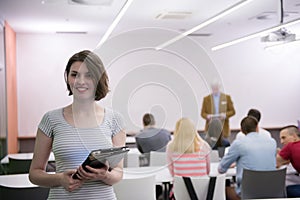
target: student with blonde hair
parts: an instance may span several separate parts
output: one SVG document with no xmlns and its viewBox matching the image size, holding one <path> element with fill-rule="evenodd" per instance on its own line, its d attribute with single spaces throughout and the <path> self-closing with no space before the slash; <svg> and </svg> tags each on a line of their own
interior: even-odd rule
<svg viewBox="0 0 300 200">
<path fill-rule="evenodd" d="M 168 167 L 170 172 L 172 176 L 204 176 L 209 174 L 210 170 L 210 153 L 211 149 L 208 143 L 201 138 L 198 133 L 193 123 L 190 119 L 186 118 L 182 118 L 178 121 L 177 121 L 174 133 L 174 138 L 168 143 L 167 148 L 167 155 Z"/>
</svg>

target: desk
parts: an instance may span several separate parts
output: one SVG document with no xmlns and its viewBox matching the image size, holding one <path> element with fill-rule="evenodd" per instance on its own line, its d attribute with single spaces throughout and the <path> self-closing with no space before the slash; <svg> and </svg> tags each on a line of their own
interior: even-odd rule
<svg viewBox="0 0 300 200">
<path fill-rule="evenodd" d="M 123 179 L 127 179 L 134 178 L 141 176 L 150 175 L 155 175 L 155 180 L 157 185 L 163 185 L 164 199 L 168 199 L 168 197 L 170 189 L 170 185 L 173 181 L 173 177 L 171 175 L 167 166 L 153 166 L 149 167 L 140 167 L 124 168 L 123 172 Z"/>
<path fill-rule="evenodd" d="M 155 179 L 157 184 L 161 184 L 167 182 L 172 182 L 173 180 L 173 178 L 169 172 L 169 170 L 167 166 L 153 166 L 149 167 L 133 167 L 125 168 L 123 169 L 124 173 L 123 174 L 123 178 L 126 179 L 135 178 L 139 176 L 150 175 L 155 175 Z"/>
<path fill-rule="evenodd" d="M 133 144 L 137 143 L 136 142 L 135 137 L 133 136 L 127 136 L 126 139 L 126 143 Z"/>
<path fill-rule="evenodd" d="M 136 147 L 136 141 L 134 136 L 127 136 L 126 139 L 126 146 L 131 147 Z"/>
<path fill-rule="evenodd" d="M 215 163 L 211 163 L 210 166 L 210 174 L 208 175 L 213 176 L 219 174 L 218 169 L 219 162 L 213 162 Z M 236 176 L 236 167 L 232 168 L 229 168 L 226 173 L 226 177 L 231 177 Z"/>
<path fill-rule="evenodd" d="M 7 187 L 14 188 L 26 188 L 39 187 L 36 185 L 32 184 L 29 180 L 28 174 L 15 174 L 11 175 L 1 175 L 0 178 L 0 185 Z"/>
<path fill-rule="evenodd" d="M 131 153 L 140 154 L 141 156 L 140 150 L 139 152 L 138 148 L 128 148 L 131 150 L 127 153 Z"/>
<path fill-rule="evenodd" d="M 42 187 L 32 184 L 29 180 L 28 174 L 16 174 L 12 175 L 1 175 L 0 178 L 0 193 L 1 199 L 17 200 L 22 199 L 34 199 L 38 200 L 47 199 L 49 191 L 49 188 Z"/>
<path fill-rule="evenodd" d="M 22 159 L 26 160 L 34 158 L 33 157 L 33 153 L 19 153 L 15 154 L 9 154 L 4 157 L 1 161 L 1 164 L 8 164 L 9 162 L 9 157 L 17 159 L 21 159 L 22 161 Z M 51 152 L 49 158 L 49 162 L 51 162 L 55 161 L 55 158 L 53 152 Z"/>
</svg>

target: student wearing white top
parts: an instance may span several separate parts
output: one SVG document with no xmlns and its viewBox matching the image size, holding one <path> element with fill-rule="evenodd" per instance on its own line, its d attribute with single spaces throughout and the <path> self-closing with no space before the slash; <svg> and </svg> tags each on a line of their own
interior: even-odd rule
<svg viewBox="0 0 300 200">
<path fill-rule="evenodd" d="M 251 116 L 257 119 L 258 122 L 258 124 L 261 118 L 261 114 L 259 110 L 255 109 L 250 109 L 248 112 L 247 116 Z M 258 127 L 258 133 L 259 133 L 268 137 L 272 137 L 271 136 L 270 132 L 262 128 Z M 245 137 L 245 134 L 241 131 L 237 133 L 236 138 L 237 139 L 241 139 L 239 138 Z"/>
</svg>

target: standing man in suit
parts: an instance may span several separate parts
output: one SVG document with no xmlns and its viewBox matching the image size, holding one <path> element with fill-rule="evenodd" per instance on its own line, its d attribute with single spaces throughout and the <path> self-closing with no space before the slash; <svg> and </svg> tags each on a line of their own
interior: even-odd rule
<svg viewBox="0 0 300 200">
<path fill-rule="evenodd" d="M 211 94 L 205 97 L 204 97 L 202 106 L 201 115 L 206 121 L 205 127 L 205 131 L 206 133 L 208 129 L 208 125 L 211 119 L 216 117 L 220 119 L 223 123 L 223 136 L 227 139 L 230 135 L 229 118 L 235 115 L 235 110 L 230 96 L 221 92 L 220 91 L 220 83 L 216 81 L 211 84 L 212 92 Z"/>
</svg>

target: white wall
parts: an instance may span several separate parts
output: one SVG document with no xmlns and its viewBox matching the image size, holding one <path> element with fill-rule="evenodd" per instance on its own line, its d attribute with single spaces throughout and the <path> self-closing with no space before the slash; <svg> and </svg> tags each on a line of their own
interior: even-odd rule
<svg viewBox="0 0 300 200">
<path fill-rule="evenodd" d="M 164 51 L 156 51 L 152 48 L 163 41 L 172 33 L 152 31 L 121 34 L 113 38 L 96 51 L 103 60 L 109 74 L 111 93 L 100 103 L 105 106 L 112 107 L 123 114 L 129 131 L 141 128 L 141 120 L 143 113 L 151 111 L 156 115 L 158 126 L 173 130 L 176 122 L 182 115 L 193 119 L 197 125 L 198 129 L 204 129 L 204 120 L 199 116 L 203 97 L 209 93 L 208 83 L 216 77 L 222 81 L 225 92 L 232 96 L 237 114 L 231 118 L 231 128 L 239 128 L 240 119 L 247 113 L 248 109 L 254 107 L 262 111 L 262 119 L 261 126 L 266 127 L 278 127 L 288 124 L 295 124 L 300 117 L 300 110 L 297 105 L 300 96 L 298 89 L 300 82 L 300 59 L 296 52 L 300 47 L 287 49 L 279 53 L 264 51 L 259 41 L 253 40 L 225 49 L 211 53 L 209 57 L 200 45 L 189 40 L 184 40 Z M 67 94 L 63 74 L 68 58 L 75 53 L 83 49 L 94 50 L 99 40 L 99 36 L 85 35 L 17 34 L 17 62 L 19 129 L 19 136 L 34 136 L 39 122 L 42 116 L 46 111 L 60 107 L 70 103 L 72 99 Z"/>
<path fill-rule="evenodd" d="M 69 57 L 78 51 L 85 48 L 94 49 L 96 37 L 90 37 L 79 35 L 69 35 L 25 34 L 17 34 L 17 78 L 18 95 L 19 135 L 22 136 L 32 136 L 36 134 L 37 126 L 44 113 L 50 110 L 67 105 L 71 102 L 72 98 L 68 97 L 67 89 L 64 80 L 64 70 Z"/>
<path fill-rule="evenodd" d="M 298 55 L 300 48 L 300 43 L 296 46 L 290 46 L 278 49 L 274 49 L 269 51 L 264 50 L 265 44 L 261 43 L 259 37 L 252 40 L 214 52 L 212 57 L 216 64 L 224 81 L 225 91 L 232 96 L 237 112 L 236 116 L 231 119 L 232 127 L 239 127 L 239 122 L 246 114 L 249 108 L 258 108 L 262 113 L 262 118 L 260 123 L 262 127 L 281 127 L 290 124 L 297 124 L 297 119 L 300 119 L 300 110 L 299 103 L 300 95 L 299 91 L 300 81 L 300 58 Z"/>
</svg>

